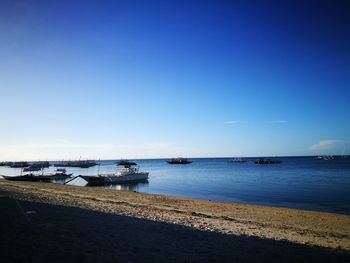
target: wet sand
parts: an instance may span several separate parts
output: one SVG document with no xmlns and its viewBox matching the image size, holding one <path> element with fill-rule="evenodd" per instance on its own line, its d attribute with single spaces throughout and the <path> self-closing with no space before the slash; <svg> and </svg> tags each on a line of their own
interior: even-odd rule
<svg viewBox="0 0 350 263">
<path fill-rule="evenodd" d="M 207 201 L 121 191 L 40 183 L 13 182 L 0 180 L 1 230 L 1 255 L 5 262 L 75 262 L 79 261 L 88 262 L 282 262 L 350 262 L 350 216 L 336 214 L 230 203 Z"/>
</svg>

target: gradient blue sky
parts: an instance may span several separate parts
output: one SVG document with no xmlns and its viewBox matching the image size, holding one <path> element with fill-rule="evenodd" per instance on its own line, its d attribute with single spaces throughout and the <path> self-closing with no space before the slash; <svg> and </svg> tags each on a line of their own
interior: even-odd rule
<svg viewBox="0 0 350 263">
<path fill-rule="evenodd" d="M 22 159 L 102 158 L 150 158 L 180 156 L 243 156 L 340 154 L 344 144 L 350 142 L 350 8 L 346 1 L 30 1 L 0 0 L 0 160 Z"/>
</svg>

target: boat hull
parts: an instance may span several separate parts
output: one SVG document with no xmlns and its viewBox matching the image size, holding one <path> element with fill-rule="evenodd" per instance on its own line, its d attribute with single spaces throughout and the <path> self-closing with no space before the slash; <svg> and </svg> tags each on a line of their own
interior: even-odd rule
<svg viewBox="0 0 350 263">
<path fill-rule="evenodd" d="M 39 182 L 50 182 L 51 180 L 51 179 L 45 176 L 35 176 L 27 175 L 24 175 L 20 176 L 1 176 L 5 179 L 11 181 L 22 181 Z"/>
<path fill-rule="evenodd" d="M 132 183 L 143 182 L 148 180 L 148 173 L 144 172 L 145 173 L 140 173 L 128 175 L 121 176 L 109 175 L 89 176 L 82 175 L 78 176 L 82 178 L 86 181 L 87 181 L 88 185 L 98 185 L 119 184 L 123 184 Z"/>
<path fill-rule="evenodd" d="M 188 164 L 192 163 L 192 161 L 166 161 L 170 164 Z"/>
<path fill-rule="evenodd" d="M 279 160 L 275 160 L 265 159 L 262 159 L 254 161 L 255 164 L 264 164 L 262 165 L 267 164 L 279 164 L 282 162 Z"/>
<path fill-rule="evenodd" d="M 5 179 L 11 181 L 21 181 L 40 182 L 50 182 L 54 180 L 61 180 L 65 179 L 70 178 L 72 174 L 67 174 L 63 175 L 29 175 L 11 176 L 1 176 Z"/>
</svg>

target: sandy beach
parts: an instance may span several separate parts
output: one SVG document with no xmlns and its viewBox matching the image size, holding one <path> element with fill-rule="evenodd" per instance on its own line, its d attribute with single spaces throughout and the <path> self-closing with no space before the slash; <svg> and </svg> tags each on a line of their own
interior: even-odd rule
<svg viewBox="0 0 350 263">
<path fill-rule="evenodd" d="M 0 180 L 1 211 L 1 252 L 7 262 L 23 261 L 32 262 L 48 261 L 53 262 L 75 262 L 79 260 L 86 262 L 250 262 L 278 262 L 282 261 L 295 262 L 305 261 L 312 262 L 350 262 L 350 216 L 337 214 L 260 206 L 189 199 L 141 193 L 42 183 L 14 182 Z"/>
</svg>

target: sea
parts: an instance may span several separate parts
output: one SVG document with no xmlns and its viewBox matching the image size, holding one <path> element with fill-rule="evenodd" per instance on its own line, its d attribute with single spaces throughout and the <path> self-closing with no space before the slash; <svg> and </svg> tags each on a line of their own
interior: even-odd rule
<svg viewBox="0 0 350 263">
<path fill-rule="evenodd" d="M 283 162 L 276 164 L 255 164 L 254 160 L 258 158 L 242 158 L 247 162 L 241 163 L 233 163 L 228 161 L 232 158 L 191 158 L 192 163 L 183 165 L 177 164 L 168 164 L 166 159 L 156 159 L 134 160 L 138 163 L 140 170 L 149 172 L 149 182 L 134 184 L 102 186 L 103 188 L 133 191 L 199 199 L 262 205 L 320 211 L 344 214 L 350 214 L 350 160 L 338 157 L 333 160 L 320 160 L 313 157 L 283 157 L 278 159 Z M 95 175 L 99 173 L 112 173 L 117 171 L 116 160 L 102 160 L 100 165 L 88 168 L 66 168 L 68 173 L 73 173 L 73 176 L 82 175 Z M 19 168 L 0 167 L 0 175 L 17 175 L 21 173 Z M 55 171 L 53 166 L 44 171 L 49 172 Z M 82 187 L 90 187 L 83 184 Z"/>
</svg>

